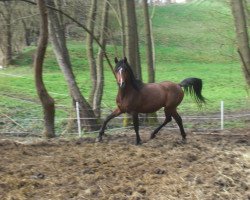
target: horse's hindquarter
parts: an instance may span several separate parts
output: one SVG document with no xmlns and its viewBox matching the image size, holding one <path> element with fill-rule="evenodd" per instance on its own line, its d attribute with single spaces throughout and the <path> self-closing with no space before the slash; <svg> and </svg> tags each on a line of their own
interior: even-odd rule
<svg viewBox="0 0 250 200">
<path fill-rule="evenodd" d="M 180 85 L 169 81 L 164 81 L 166 82 L 161 82 L 160 84 L 166 91 L 166 107 L 176 107 L 180 104 L 183 99 L 184 95 L 184 93 Z"/>
</svg>

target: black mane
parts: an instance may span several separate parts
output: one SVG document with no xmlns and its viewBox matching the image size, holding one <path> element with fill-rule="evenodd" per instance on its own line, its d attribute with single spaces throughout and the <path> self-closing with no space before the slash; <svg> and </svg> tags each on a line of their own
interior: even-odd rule
<svg viewBox="0 0 250 200">
<path fill-rule="evenodd" d="M 140 80 L 135 78 L 134 74 L 132 69 L 128 63 L 127 60 L 123 59 L 121 60 L 116 63 L 115 72 L 119 72 L 117 71 L 121 68 L 123 68 L 128 71 L 129 75 L 130 75 L 130 79 L 133 87 L 138 91 L 143 87 L 143 82 Z"/>
</svg>

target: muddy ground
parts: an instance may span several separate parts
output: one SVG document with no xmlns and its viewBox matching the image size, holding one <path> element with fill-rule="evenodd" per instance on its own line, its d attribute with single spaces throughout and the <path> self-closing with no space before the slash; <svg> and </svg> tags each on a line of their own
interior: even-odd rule
<svg viewBox="0 0 250 200">
<path fill-rule="evenodd" d="M 49 141 L 36 139 L 28 143 L 23 139 L 10 139 L 0 136 L 0 150 L 1 154 L 0 165 L 0 199 L 81 199 L 101 199 L 106 200 L 111 199 L 116 200 L 128 199 L 169 200 L 174 199 L 182 200 L 186 199 L 195 200 L 215 200 L 219 199 L 250 200 L 250 130 L 235 130 L 211 133 L 189 133 L 187 145 L 180 143 L 180 135 L 178 131 L 162 130 L 154 140 L 149 140 L 149 130 L 140 131 L 144 143 L 140 146 L 134 146 L 135 136 L 133 130 L 106 136 L 103 143 L 94 143 L 94 137 L 82 140 L 57 138 Z"/>
</svg>

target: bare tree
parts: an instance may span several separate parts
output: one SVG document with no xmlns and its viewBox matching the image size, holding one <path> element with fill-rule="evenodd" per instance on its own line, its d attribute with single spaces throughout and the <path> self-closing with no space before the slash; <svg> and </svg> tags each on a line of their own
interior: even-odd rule
<svg viewBox="0 0 250 200">
<path fill-rule="evenodd" d="M 238 51 L 240 58 L 242 62 L 242 66 L 246 81 L 249 87 L 250 87 L 250 54 L 249 41 L 247 27 L 245 9 L 244 11 L 243 1 L 241 0 L 231 0 L 231 4 L 232 12 L 234 19 L 235 26 L 237 39 L 238 49 Z"/>
<path fill-rule="evenodd" d="M 139 49 L 139 43 L 137 27 L 137 23 L 135 7 L 135 1 L 133 0 L 125 0 L 125 13 L 124 11 L 125 19 L 125 24 L 126 42 L 126 46 L 127 50 L 126 51 L 126 55 L 130 64 L 133 69 L 135 74 L 138 79 L 142 79 L 141 70 L 140 56 Z"/>
<path fill-rule="evenodd" d="M 60 23 L 58 17 L 58 15 L 51 9 L 49 9 L 50 32 L 51 39 L 53 47 L 53 49 L 60 67 L 62 71 L 67 82 L 69 91 L 72 98 L 74 102 L 78 102 L 80 107 L 80 114 L 83 119 L 82 120 L 84 127 L 87 131 L 91 131 L 96 130 L 99 128 L 96 117 L 91 107 L 84 97 L 81 93 L 79 88 L 76 82 L 72 67 L 68 50 L 66 45 L 66 41 L 64 32 L 64 28 Z M 47 0 L 48 4 L 52 7 L 56 7 L 53 0 Z"/>
<path fill-rule="evenodd" d="M 53 6 L 49 5 L 47 5 L 47 8 L 50 8 L 48 9 L 58 13 L 66 18 L 72 22 L 73 22 L 78 26 L 88 33 L 92 35 L 94 40 L 98 45 L 101 48 L 103 48 L 99 41 L 97 37 L 95 37 L 91 31 L 82 23 L 80 22 L 76 19 L 62 10 L 58 9 Z M 115 76 L 114 70 L 110 60 L 106 52 L 104 51 L 103 50 L 104 57 L 105 57 L 109 67 L 111 71 L 114 75 Z M 36 5 L 36 3 L 30 0 L 20 0 L 20 1 L 28 3 L 34 5 Z M 83 2 L 80 0 L 77 1 L 79 1 L 85 5 L 85 1 Z M 2 1 L 6 1 L 4 0 L 0 0 L 0 2 Z M 76 2 L 77 0 L 76 0 L 72 2 Z M 66 2 L 65 0 L 64 2 Z"/>
<path fill-rule="evenodd" d="M 126 41 L 125 26 L 125 21 L 124 16 L 125 18 L 123 9 L 124 1 L 122 0 L 118 0 L 118 5 L 120 17 L 121 25 L 121 38 L 122 42 L 123 56 L 127 55 L 126 54 Z"/>
<path fill-rule="evenodd" d="M 101 113 L 101 102 L 103 94 L 104 75 L 103 70 L 103 51 L 105 50 L 106 44 L 106 38 L 108 27 L 108 20 L 109 4 L 108 0 L 105 0 L 104 2 L 102 14 L 101 19 L 102 17 L 102 22 L 100 30 L 100 42 L 104 49 L 100 48 L 99 49 L 97 58 L 96 79 L 96 88 L 94 93 L 93 104 L 93 109 L 97 117 L 100 117 Z"/>
<path fill-rule="evenodd" d="M 153 46 L 151 25 L 151 21 L 149 16 L 148 5 L 147 0 L 143 0 L 142 3 L 143 7 L 144 19 L 145 34 L 146 52 L 147 67 L 148 75 L 148 82 L 151 83 L 155 82 L 155 74 L 154 63 L 153 54 L 153 50 L 152 46 Z M 147 114 L 146 120 L 149 125 L 152 125 L 156 123 L 157 121 L 157 117 L 156 113 L 149 113 L 151 114 Z"/>
<path fill-rule="evenodd" d="M 20 8 L 17 10 L 17 14 L 14 16 L 18 15 L 19 17 L 20 18 L 16 20 L 19 21 L 22 23 L 22 28 L 24 44 L 25 46 L 29 46 L 33 43 L 36 43 L 38 35 L 38 28 L 37 24 L 38 24 L 37 12 L 35 11 L 33 6 L 27 6 L 26 4 L 20 3 L 19 4 L 21 5 L 17 6 Z M 21 28 L 20 30 L 20 27 L 18 31 L 20 35 Z M 26 12 L 24 13 L 23 11 L 24 7 Z"/>
<path fill-rule="evenodd" d="M 55 137 L 54 126 L 54 120 L 55 112 L 54 101 L 53 99 L 48 93 L 43 82 L 43 63 L 47 46 L 48 40 L 48 22 L 47 11 L 44 0 L 38 0 L 38 6 L 41 18 L 40 29 L 40 33 L 37 51 L 34 63 L 35 71 L 35 81 L 37 92 L 43 107 L 44 115 L 44 120 L 45 124 L 44 135 L 49 138 L 54 137 Z"/>
<path fill-rule="evenodd" d="M 11 63 L 14 53 L 16 54 L 20 51 L 26 46 L 31 44 L 31 42 L 36 42 L 38 37 L 39 28 L 38 24 L 38 15 L 36 7 L 30 6 L 28 7 L 20 1 L 12 1 L 0 0 L 0 22 L 1 20 L 0 27 L 0 52 L 2 55 L 2 61 L 0 60 L 1 65 L 7 66 Z M 25 13 L 24 11 L 25 8 Z"/>
<path fill-rule="evenodd" d="M 133 0 L 125 0 L 123 3 L 125 8 L 123 13 L 124 17 L 125 32 L 126 46 L 126 56 L 130 64 L 137 79 L 142 79 L 141 70 L 140 56 L 139 49 L 139 40 L 137 28 L 137 22 L 135 6 L 135 1 Z M 123 121 L 123 126 L 127 126 L 130 122 L 130 120 L 126 114 Z"/>
<path fill-rule="evenodd" d="M 155 78 L 154 63 L 153 56 L 152 45 L 153 47 L 152 40 L 152 32 L 150 23 L 151 23 L 148 10 L 148 5 L 147 0 L 143 0 L 142 4 L 143 4 L 144 21 L 145 33 L 146 52 L 147 67 L 148 71 L 148 82 L 150 83 L 155 82 Z"/>
<path fill-rule="evenodd" d="M 1 38 L 1 47 L 3 55 L 3 59 L 2 64 L 7 66 L 8 65 L 9 65 L 12 59 L 12 39 L 13 35 L 12 30 L 12 26 L 13 10 L 14 3 L 10 1 L 4 1 L 0 3 L 3 4 L 3 7 L 1 7 L 0 12 L 0 20 L 4 23 L 0 25 L 3 26 L 1 30 L 2 33 L 3 31 Z"/>
<path fill-rule="evenodd" d="M 86 38 L 86 44 L 87 52 L 87 56 L 90 68 L 90 75 L 92 83 L 91 88 L 91 89 L 88 101 L 91 105 L 93 105 L 93 101 L 94 95 L 96 88 L 97 75 L 96 72 L 96 65 L 94 53 L 93 44 L 93 38 L 92 34 L 88 34 Z M 91 6 L 88 19 L 88 28 L 94 35 L 95 22 L 97 7 L 97 0 L 91 0 Z"/>
</svg>

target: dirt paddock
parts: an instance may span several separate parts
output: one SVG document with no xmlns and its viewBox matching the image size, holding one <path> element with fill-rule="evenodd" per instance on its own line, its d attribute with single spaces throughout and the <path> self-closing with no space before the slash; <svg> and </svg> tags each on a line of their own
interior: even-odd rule
<svg viewBox="0 0 250 200">
<path fill-rule="evenodd" d="M 134 146 L 135 136 L 132 130 L 118 134 L 106 136 L 103 143 L 95 143 L 93 137 L 80 140 L 59 139 L 34 141 L 33 143 L 26 143 L 0 136 L 0 150 L 1 154 L 0 165 L 0 199 L 87 199 L 120 200 L 124 199 L 173 200 L 171 199 L 210 200 L 224 199 L 231 200 L 250 200 L 250 130 L 235 130 L 206 134 L 189 133 L 187 145 L 179 142 L 181 137 L 178 131 L 162 130 L 154 140 L 148 140 L 149 134 L 148 130 L 141 131 L 141 135 L 144 143 L 140 146 Z"/>
</svg>

